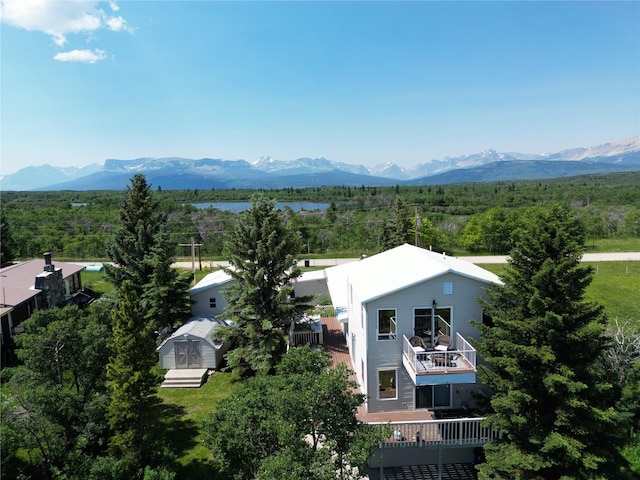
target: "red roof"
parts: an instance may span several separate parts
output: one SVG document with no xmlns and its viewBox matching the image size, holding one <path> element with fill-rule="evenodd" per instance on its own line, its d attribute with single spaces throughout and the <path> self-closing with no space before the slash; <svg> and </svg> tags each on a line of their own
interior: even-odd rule
<svg viewBox="0 0 640 480">
<path fill-rule="evenodd" d="M 34 288 L 36 276 L 44 272 L 45 263 L 44 259 L 33 259 L 28 261 L 20 263 L 0 269 L 0 305 L 9 306 L 17 306 L 41 292 Z M 62 270 L 63 279 L 65 279 L 84 269 L 84 266 L 70 263 L 52 262 L 57 270 Z"/>
</svg>

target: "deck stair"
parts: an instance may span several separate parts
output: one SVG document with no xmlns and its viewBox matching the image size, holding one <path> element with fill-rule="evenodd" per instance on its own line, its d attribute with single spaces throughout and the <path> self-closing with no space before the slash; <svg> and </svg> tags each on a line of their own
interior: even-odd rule
<svg viewBox="0 0 640 480">
<path fill-rule="evenodd" d="M 165 375 L 163 383 L 161 384 L 161 388 L 199 388 L 206 380 L 208 376 L 207 374 L 208 370 L 206 369 L 169 369 Z"/>
</svg>

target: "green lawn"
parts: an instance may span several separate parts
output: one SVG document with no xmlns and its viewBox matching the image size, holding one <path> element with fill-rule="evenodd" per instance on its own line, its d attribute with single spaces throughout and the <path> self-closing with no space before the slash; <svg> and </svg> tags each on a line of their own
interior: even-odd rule
<svg viewBox="0 0 640 480">
<path fill-rule="evenodd" d="M 640 251 L 640 238 L 636 237 L 637 238 L 609 238 L 588 240 L 586 245 L 588 253 L 615 252 Z"/>
<path fill-rule="evenodd" d="M 230 373 L 215 372 L 201 388 L 180 388 L 160 389 L 158 394 L 165 404 L 170 417 L 169 421 L 174 424 L 176 436 L 182 437 L 184 449 L 178 460 L 180 467 L 177 478 L 182 479 L 218 479 L 218 474 L 209 450 L 202 445 L 200 429 L 203 419 L 214 410 L 218 402 L 230 395 L 234 389 L 239 383 L 237 377 Z"/>
<path fill-rule="evenodd" d="M 610 321 L 616 317 L 622 320 L 633 319 L 636 325 L 640 325 L 640 304 L 637 299 L 640 291 L 640 262 L 635 261 L 617 261 L 613 262 L 585 262 L 594 268 L 594 276 L 592 282 L 586 290 L 585 296 L 586 300 L 601 303 L 605 307 L 605 311 Z M 481 264 L 482 267 L 499 275 L 504 271 L 506 264 Z"/>
</svg>

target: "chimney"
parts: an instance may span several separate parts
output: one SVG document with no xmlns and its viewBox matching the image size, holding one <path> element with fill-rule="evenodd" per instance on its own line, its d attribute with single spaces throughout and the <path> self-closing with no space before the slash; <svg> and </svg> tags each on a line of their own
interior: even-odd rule
<svg viewBox="0 0 640 480">
<path fill-rule="evenodd" d="M 45 261 L 44 270 L 46 272 L 54 272 L 55 270 L 55 266 L 51 263 L 52 253 L 50 252 L 45 252 L 44 255 L 44 263 Z"/>
</svg>

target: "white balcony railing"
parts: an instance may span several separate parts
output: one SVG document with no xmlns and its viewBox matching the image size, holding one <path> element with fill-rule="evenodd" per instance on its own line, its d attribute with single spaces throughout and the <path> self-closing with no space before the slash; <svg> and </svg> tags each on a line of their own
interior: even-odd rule
<svg viewBox="0 0 640 480">
<path fill-rule="evenodd" d="M 289 346 L 294 347 L 306 345 L 308 344 L 312 346 L 322 345 L 324 343 L 322 323 L 318 314 L 313 316 L 305 316 L 297 322 L 292 322 L 289 333 Z"/>
<path fill-rule="evenodd" d="M 403 336 L 403 363 L 413 369 L 415 375 L 476 372 L 476 350 L 458 333 L 456 333 L 452 350 L 443 351 L 433 350 L 426 350 L 421 347 L 412 346 L 407 336 Z"/>
<path fill-rule="evenodd" d="M 480 446 L 501 438 L 501 433 L 481 424 L 483 418 L 470 417 L 464 418 L 441 420 L 433 420 L 418 422 L 404 422 L 376 423 L 382 427 L 390 425 L 393 433 L 390 437 L 381 443 L 382 448 L 394 448 L 422 446 Z"/>
</svg>

